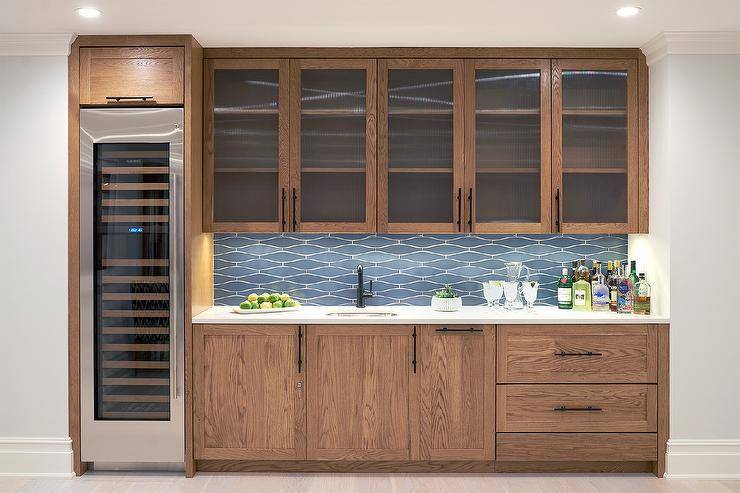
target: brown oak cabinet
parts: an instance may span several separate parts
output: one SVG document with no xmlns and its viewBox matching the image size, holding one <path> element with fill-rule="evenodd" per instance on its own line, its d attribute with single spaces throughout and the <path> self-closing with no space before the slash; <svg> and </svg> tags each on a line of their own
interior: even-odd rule
<svg viewBox="0 0 740 493">
<path fill-rule="evenodd" d="M 194 438 L 196 459 L 269 460 L 294 460 L 306 458 L 305 425 L 305 373 L 299 362 L 303 344 L 302 327 L 279 325 L 240 326 L 198 326 L 194 332 L 193 348 L 194 352 Z"/>
<path fill-rule="evenodd" d="M 206 224 L 210 231 L 437 233 L 647 233 L 647 75 L 638 58 L 471 58 L 208 59 L 206 66 L 206 146 L 204 188 Z"/>
</svg>

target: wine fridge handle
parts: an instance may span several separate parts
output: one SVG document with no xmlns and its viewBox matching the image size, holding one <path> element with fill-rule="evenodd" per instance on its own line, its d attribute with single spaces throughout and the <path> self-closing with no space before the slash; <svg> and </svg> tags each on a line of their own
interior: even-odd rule
<svg viewBox="0 0 740 493">
<path fill-rule="evenodd" d="M 170 380 L 171 397 L 176 400 L 179 396 L 178 381 L 178 340 L 179 322 L 178 318 L 179 304 L 179 279 L 180 273 L 178 268 L 179 264 L 179 248 L 178 239 L 180 235 L 178 222 L 181 215 L 177 173 L 174 169 L 171 174 L 171 206 L 174 212 L 170 217 L 170 253 L 169 282 L 170 338 L 169 342 Z"/>
</svg>

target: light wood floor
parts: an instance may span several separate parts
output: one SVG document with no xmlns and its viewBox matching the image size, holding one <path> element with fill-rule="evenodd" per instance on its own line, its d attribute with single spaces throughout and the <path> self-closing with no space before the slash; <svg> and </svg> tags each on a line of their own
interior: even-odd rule
<svg viewBox="0 0 740 493">
<path fill-rule="evenodd" d="M 0 493 L 56 493 L 60 492 L 111 493 L 180 493 L 212 492 L 279 493 L 299 492 L 322 493 L 380 493 L 384 492 L 403 493 L 408 492 L 423 493 L 613 493 L 740 493 L 740 481 L 703 481 L 661 480 L 649 475 L 549 475 L 421 474 L 277 474 L 201 473 L 191 480 L 175 474 L 109 473 L 91 472 L 80 478 L 58 479 L 0 478 Z"/>
</svg>

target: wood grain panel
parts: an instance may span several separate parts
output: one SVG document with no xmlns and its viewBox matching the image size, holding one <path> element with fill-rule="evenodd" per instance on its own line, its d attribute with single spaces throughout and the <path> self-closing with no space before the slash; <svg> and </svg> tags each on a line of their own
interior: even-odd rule
<svg viewBox="0 0 740 493">
<path fill-rule="evenodd" d="M 502 461 L 654 461 L 657 454 L 654 434 L 648 433 L 498 433 L 496 443 L 496 458 Z"/>
<path fill-rule="evenodd" d="M 576 384 L 533 384 L 521 385 L 510 384 L 497 386 L 497 397 L 496 428 L 498 432 L 657 432 L 657 389 L 655 385 L 643 384 L 604 384 L 600 385 Z M 590 411 L 583 410 L 589 406 L 595 409 Z M 558 410 L 563 406 L 567 410 Z"/>
<path fill-rule="evenodd" d="M 639 170 L 639 205 L 638 232 L 645 234 L 649 233 L 649 102 L 649 69 L 647 65 L 645 55 L 641 53 L 638 60 L 638 106 L 639 120 L 638 124 Z"/>
<path fill-rule="evenodd" d="M 304 459 L 305 439 L 302 430 L 305 411 L 303 374 L 299 373 L 297 362 L 298 326 L 196 326 L 195 344 L 197 353 L 195 357 L 197 398 L 195 405 L 195 459 Z"/>
<path fill-rule="evenodd" d="M 184 47 L 96 47 L 80 49 L 80 104 L 107 104 L 106 97 L 117 96 L 152 96 L 158 104 L 183 104 Z"/>
<path fill-rule="evenodd" d="M 482 332 L 439 332 L 440 326 L 422 326 L 420 330 L 418 352 L 418 393 L 420 428 L 419 447 L 421 460 L 492 460 L 494 453 L 494 366 L 495 353 L 494 332 L 492 326 L 474 327 Z M 469 327 L 454 327 L 465 330 Z"/>
<path fill-rule="evenodd" d="M 412 355 L 411 328 L 407 326 L 338 326 L 309 326 L 307 342 L 308 403 L 307 410 L 307 458 L 313 460 L 408 460 L 410 443 L 409 418 L 409 383 Z"/>
<path fill-rule="evenodd" d="M 415 472 L 446 473 L 489 473 L 494 471 L 494 463 L 490 461 L 405 461 L 399 460 L 385 461 L 255 461 L 217 460 L 198 460 L 197 465 L 197 470 L 207 472 L 312 472 L 335 473 L 411 473 Z"/>
<path fill-rule="evenodd" d="M 666 464 L 666 460 L 667 442 L 670 436 L 669 389 L 670 385 L 669 370 L 669 324 L 658 325 L 658 407 L 657 459 L 654 472 L 659 477 L 664 477 Z"/>
<path fill-rule="evenodd" d="M 575 473 L 646 473 L 651 471 L 652 462 L 644 461 L 629 461 L 625 462 L 611 461 L 496 461 L 494 465 L 495 472 L 500 473 L 545 473 L 549 474 L 556 473 L 568 474 Z"/>
<path fill-rule="evenodd" d="M 503 383 L 655 383 L 657 379 L 657 329 L 646 325 L 613 325 L 609 326 L 567 325 L 532 326 L 527 325 L 506 325 L 498 327 L 498 357 L 497 382 Z"/>
</svg>

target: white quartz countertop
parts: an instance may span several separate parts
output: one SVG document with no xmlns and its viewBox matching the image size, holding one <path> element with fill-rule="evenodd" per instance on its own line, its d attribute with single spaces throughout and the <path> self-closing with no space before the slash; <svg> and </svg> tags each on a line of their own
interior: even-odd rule
<svg viewBox="0 0 740 493">
<path fill-rule="evenodd" d="M 561 310 L 556 307 L 536 307 L 532 312 L 525 309 L 513 311 L 502 309 L 491 310 L 483 306 L 468 306 L 457 312 L 435 312 L 430 307 L 408 306 L 378 306 L 359 309 L 352 307 L 302 306 L 296 311 L 261 313 L 257 310 L 246 314 L 237 314 L 232 312 L 232 306 L 214 306 L 193 318 L 193 323 L 200 324 L 388 324 L 587 324 L 612 324 L 669 323 L 669 318 L 664 316 L 648 315 L 618 314 L 610 312 L 582 312 L 570 310 Z M 333 312 L 345 312 L 358 313 L 363 315 L 344 316 L 328 315 Z M 394 312 L 396 316 L 372 316 L 378 312 Z"/>
</svg>

